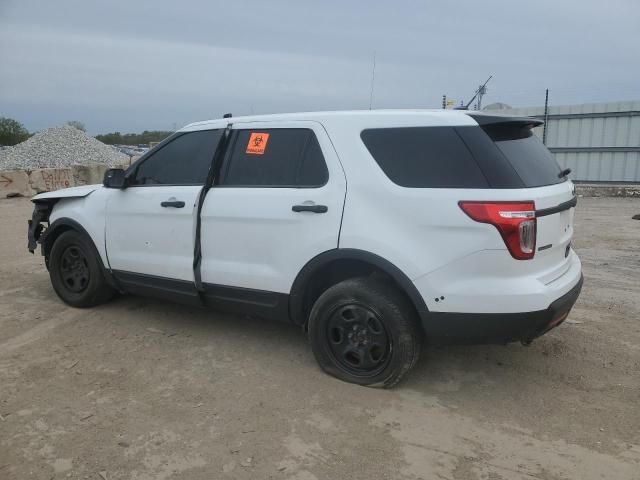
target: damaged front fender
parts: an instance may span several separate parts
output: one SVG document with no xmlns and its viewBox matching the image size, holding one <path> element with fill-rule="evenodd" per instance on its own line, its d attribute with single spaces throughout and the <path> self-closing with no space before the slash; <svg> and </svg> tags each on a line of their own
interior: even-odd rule
<svg viewBox="0 0 640 480">
<path fill-rule="evenodd" d="M 61 199 L 84 198 L 103 187 L 99 184 L 94 185 L 86 185 L 68 188 L 39 194 L 33 197 L 32 201 L 35 205 L 31 220 L 28 220 L 28 249 L 31 253 L 35 252 L 38 243 L 42 243 L 46 234 L 43 222 L 47 222 L 47 228 L 49 225 L 49 218 L 52 212 L 54 205 Z"/>
</svg>

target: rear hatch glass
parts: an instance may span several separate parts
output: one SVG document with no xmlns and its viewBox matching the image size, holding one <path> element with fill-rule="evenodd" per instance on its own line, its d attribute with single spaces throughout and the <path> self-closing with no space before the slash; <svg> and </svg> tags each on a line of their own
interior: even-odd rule
<svg viewBox="0 0 640 480">
<path fill-rule="evenodd" d="M 565 182 L 565 177 L 561 176 L 561 169 L 551 153 L 536 135 L 534 135 L 529 125 L 518 123 L 505 123 L 488 125 L 481 127 L 494 143 L 498 150 L 509 162 L 522 182 L 524 187 L 534 187 L 550 185 Z"/>
</svg>

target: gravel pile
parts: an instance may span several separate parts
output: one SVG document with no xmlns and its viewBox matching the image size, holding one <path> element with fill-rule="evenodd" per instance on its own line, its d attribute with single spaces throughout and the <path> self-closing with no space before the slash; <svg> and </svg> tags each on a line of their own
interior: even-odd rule
<svg viewBox="0 0 640 480">
<path fill-rule="evenodd" d="M 64 126 L 45 129 L 24 142 L 0 151 L 0 170 L 6 170 L 19 169 L 30 170 L 38 168 L 59 168 L 74 165 L 84 165 L 94 163 L 101 163 L 111 166 L 129 163 L 129 157 L 119 152 L 72 126 Z"/>
</svg>

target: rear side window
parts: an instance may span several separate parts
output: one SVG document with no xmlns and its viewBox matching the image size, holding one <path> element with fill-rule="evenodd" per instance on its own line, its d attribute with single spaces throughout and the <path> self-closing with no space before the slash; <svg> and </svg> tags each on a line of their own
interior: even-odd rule
<svg viewBox="0 0 640 480">
<path fill-rule="evenodd" d="M 222 130 L 208 130 L 186 133 L 178 136 L 143 161 L 137 168 L 134 180 L 134 185 L 201 185 L 205 183 L 215 150 L 222 134 Z"/>
<path fill-rule="evenodd" d="M 561 169 L 552 154 L 544 145 L 538 137 L 533 134 L 530 128 L 517 124 L 512 125 L 508 124 L 496 124 L 483 126 L 483 130 L 491 139 L 499 150 L 510 163 L 522 181 L 525 187 L 535 187 L 563 183 L 567 178 L 559 176 Z"/>
<path fill-rule="evenodd" d="M 453 127 L 404 127 L 398 128 L 367 129 L 360 134 L 365 145 L 377 163 L 391 181 L 403 187 L 424 188 L 488 188 L 487 181 L 471 153 Z"/>
<path fill-rule="evenodd" d="M 309 129 L 294 129 L 285 129 L 234 130 L 231 142 L 232 147 L 223 171 L 221 184 L 228 186 L 257 187 L 316 187 L 324 185 L 328 179 L 328 170 L 318 141 L 313 131 Z"/>
</svg>

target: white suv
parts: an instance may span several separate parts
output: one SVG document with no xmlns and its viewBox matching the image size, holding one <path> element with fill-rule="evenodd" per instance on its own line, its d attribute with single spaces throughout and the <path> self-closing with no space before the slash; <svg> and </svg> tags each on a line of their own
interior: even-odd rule
<svg viewBox="0 0 640 480">
<path fill-rule="evenodd" d="M 126 170 L 108 170 L 103 185 L 77 187 L 34 196 L 35 208 L 29 229 L 29 250 L 41 243 L 53 287 L 62 300 L 75 307 L 89 307 L 108 300 L 116 292 L 155 296 L 192 305 L 216 308 L 290 322 L 307 329 L 314 354 L 323 370 L 343 380 L 371 386 L 391 387 L 416 363 L 422 343 L 528 343 L 564 320 L 578 297 L 582 284 L 581 263 L 570 247 L 576 201 L 574 186 L 531 130 L 539 120 L 443 110 L 439 111 L 363 111 L 290 114 L 220 119 L 187 125 L 147 153 Z"/>
</svg>

